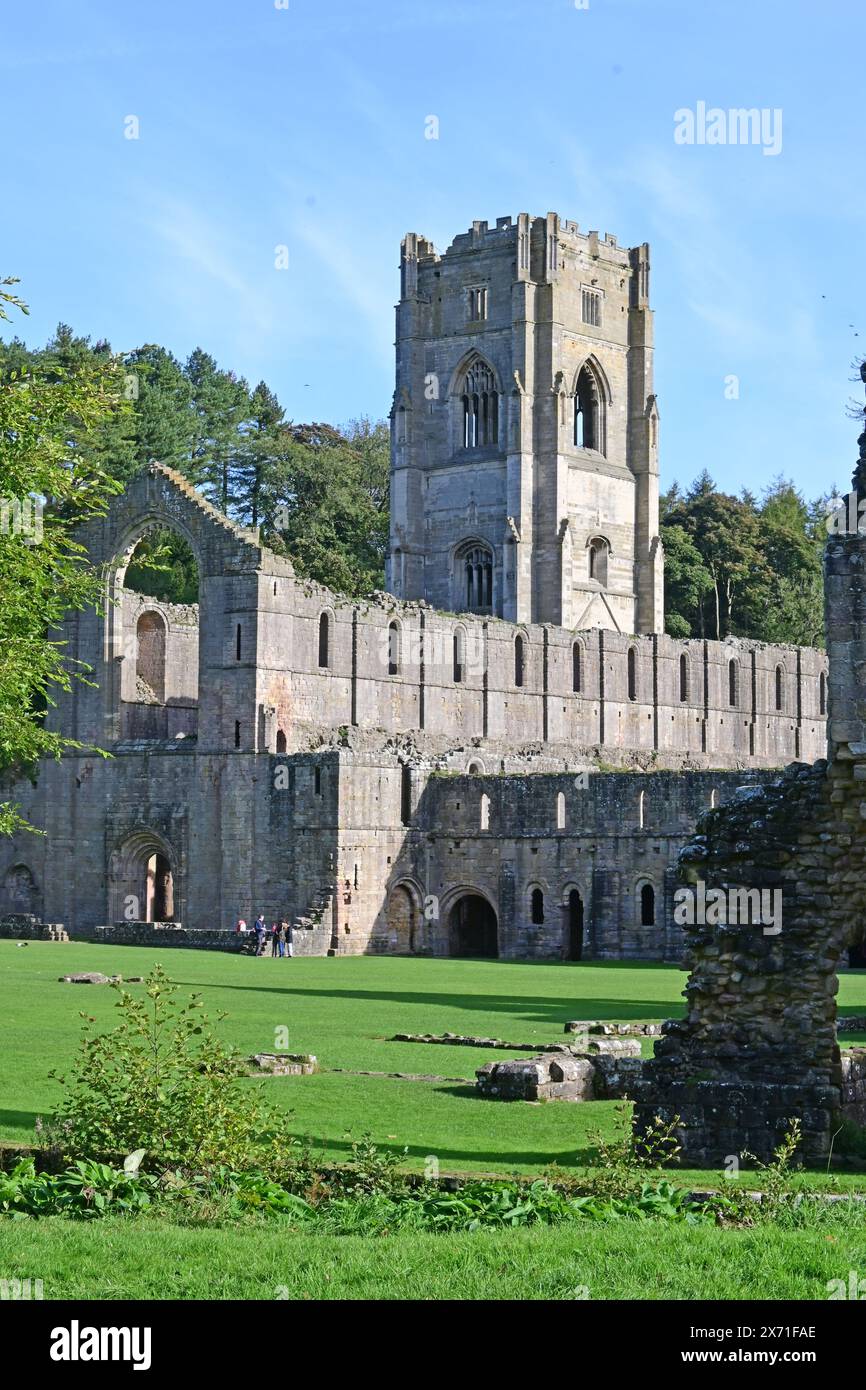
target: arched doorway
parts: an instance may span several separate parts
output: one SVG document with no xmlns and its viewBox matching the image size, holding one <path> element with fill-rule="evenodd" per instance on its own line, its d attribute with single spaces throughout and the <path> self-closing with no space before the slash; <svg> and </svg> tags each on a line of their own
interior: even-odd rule
<svg viewBox="0 0 866 1390">
<path fill-rule="evenodd" d="M 161 922 L 175 920 L 175 860 L 170 848 L 155 831 L 141 830 L 131 834 L 112 855 L 109 873 L 109 920 L 114 922 L 129 921 Z"/>
<path fill-rule="evenodd" d="M 11 866 L 4 877 L 0 902 L 0 911 L 18 915 L 33 915 L 36 910 L 37 891 L 33 874 L 29 867 L 21 863 Z"/>
<path fill-rule="evenodd" d="M 566 926 L 564 955 L 566 960 L 579 962 L 582 958 L 584 939 L 584 912 L 583 903 L 580 893 L 577 889 L 573 889 L 569 892 L 566 907 Z"/>
<path fill-rule="evenodd" d="M 161 614 L 154 610 L 145 610 L 138 619 L 136 627 L 137 650 L 136 655 L 136 696 L 160 704 L 165 703 L 166 624 Z"/>
<path fill-rule="evenodd" d="M 498 927 L 496 913 L 485 897 L 475 893 L 467 893 L 458 899 L 451 910 L 449 921 L 449 954 L 454 957 L 498 958 Z"/>
<path fill-rule="evenodd" d="M 147 859 L 147 879 L 145 920 L 152 922 L 171 921 L 174 912 L 173 893 L 173 875 L 168 857 L 161 853 L 154 853 Z"/>
<path fill-rule="evenodd" d="M 388 900 L 387 917 L 387 932 L 388 950 L 398 954 L 412 954 L 418 950 L 417 933 L 417 914 L 415 901 L 409 888 L 403 883 L 393 889 Z"/>
</svg>

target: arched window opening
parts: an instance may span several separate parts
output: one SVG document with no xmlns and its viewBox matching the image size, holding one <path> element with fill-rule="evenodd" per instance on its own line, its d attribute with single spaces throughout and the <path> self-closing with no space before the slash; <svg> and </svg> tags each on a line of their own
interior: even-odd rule
<svg viewBox="0 0 866 1390">
<path fill-rule="evenodd" d="M 781 665 L 777 665 L 775 669 L 775 708 L 777 712 L 781 712 L 783 708 L 783 669 Z"/>
<path fill-rule="evenodd" d="M 166 625 L 161 614 L 155 611 L 146 611 L 139 617 L 136 628 L 137 647 L 136 652 L 136 693 L 139 699 L 150 699 L 162 705 L 165 701 Z"/>
<path fill-rule="evenodd" d="M 453 679 L 455 683 L 462 683 L 464 678 L 465 644 L 465 636 L 462 629 L 456 629 L 453 636 Z"/>
<path fill-rule="evenodd" d="M 581 644 L 577 642 L 573 644 L 572 653 L 572 687 L 573 693 L 580 693 L 582 686 L 582 655 Z"/>
<path fill-rule="evenodd" d="M 642 926 L 655 926 L 655 890 L 652 884 L 644 884 L 640 890 L 640 914 Z"/>
<path fill-rule="evenodd" d="M 686 702 L 689 698 L 689 665 L 687 656 L 683 653 L 680 657 L 679 664 L 679 696 L 680 702 Z"/>
<path fill-rule="evenodd" d="M 715 809 L 718 804 L 718 789 L 712 788 L 710 794 L 710 808 Z"/>
<path fill-rule="evenodd" d="M 107 648 L 121 660 L 117 696 L 111 693 L 112 737 L 146 741 L 195 737 L 198 726 L 199 684 L 199 576 L 196 558 L 186 539 L 169 528 L 148 529 L 123 553 L 115 557 L 116 565 L 108 580 L 112 600 L 105 615 Z M 225 624 L 226 655 L 237 650 L 237 619 L 233 628 L 230 619 Z M 231 723 L 226 729 L 231 747 Z"/>
<path fill-rule="evenodd" d="M 318 633 L 318 664 L 320 668 L 328 668 L 330 663 L 330 618 L 328 613 L 322 613 L 319 618 Z"/>
<path fill-rule="evenodd" d="M 564 944 L 564 955 L 567 960 L 578 961 L 582 959 L 583 949 L 584 919 L 583 904 L 579 890 L 573 889 L 568 893 L 567 912 L 567 934 Z"/>
<path fill-rule="evenodd" d="M 574 443 L 576 447 L 604 452 L 601 410 L 601 396 L 595 374 L 585 365 L 578 375 L 574 400 Z"/>
<path fill-rule="evenodd" d="M 393 620 L 389 625 L 388 634 L 388 672 L 391 677 L 398 674 L 400 670 L 400 655 L 401 637 L 399 624 Z"/>
<path fill-rule="evenodd" d="M 524 640 L 521 635 L 517 635 L 515 639 L 514 650 L 514 682 L 516 687 L 520 688 L 524 685 L 525 663 Z"/>
<path fill-rule="evenodd" d="M 241 726 L 240 721 L 235 721 L 234 730 L 234 745 L 237 750 L 241 745 Z"/>
<path fill-rule="evenodd" d="M 558 792 L 556 800 L 556 824 L 557 830 L 564 830 L 566 822 L 566 812 L 565 797 L 563 792 Z"/>
<path fill-rule="evenodd" d="M 592 540 L 588 548 L 588 562 L 589 578 L 606 587 L 608 583 L 608 565 L 610 550 L 608 542 L 603 538 L 597 537 Z"/>
<path fill-rule="evenodd" d="M 473 544 L 458 553 L 457 560 L 457 572 L 462 575 L 462 605 L 467 611 L 481 613 L 491 613 L 493 605 L 493 554 L 487 546 Z"/>
<path fill-rule="evenodd" d="M 321 795 L 322 791 L 322 780 L 321 769 L 319 766 L 315 766 L 314 771 L 314 794 Z"/>
<path fill-rule="evenodd" d="M 489 830 L 490 797 L 485 793 L 481 795 L 480 806 L 480 830 Z"/>
<path fill-rule="evenodd" d="M 728 666 L 728 697 L 730 707 L 735 708 L 738 706 L 739 685 L 739 670 L 737 660 L 731 659 Z"/>
<path fill-rule="evenodd" d="M 468 764 L 467 771 L 467 775 L 483 775 L 484 770 L 481 764 L 473 761 Z"/>
<path fill-rule="evenodd" d="M 637 655 L 635 647 L 630 647 L 627 656 L 627 669 L 628 699 L 635 702 L 637 698 Z"/>
<path fill-rule="evenodd" d="M 819 710 L 821 715 L 826 715 L 826 694 L 827 686 L 825 673 L 822 671 L 819 678 Z"/>
<path fill-rule="evenodd" d="M 541 888 L 536 888 L 532 890 L 530 904 L 530 911 L 531 921 L 533 925 L 540 925 L 544 923 L 544 896 Z"/>
<path fill-rule="evenodd" d="M 462 432 L 463 448 L 470 449 L 496 447 L 498 440 L 498 394 L 495 388 L 495 380 L 492 370 L 482 359 L 476 358 L 466 372 L 460 394 L 462 409 Z"/>
<path fill-rule="evenodd" d="M 278 729 L 276 741 L 276 752 L 279 754 L 286 753 L 287 749 L 287 738 L 285 733 L 282 729 Z"/>
<path fill-rule="evenodd" d="M 645 828 L 646 798 L 646 792 L 640 791 L 638 801 L 638 826 L 641 830 Z"/>
<path fill-rule="evenodd" d="M 236 626 L 236 639 L 235 643 L 236 651 L 236 660 L 240 661 L 242 653 L 242 626 L 239 622 Z"/>
</svg>

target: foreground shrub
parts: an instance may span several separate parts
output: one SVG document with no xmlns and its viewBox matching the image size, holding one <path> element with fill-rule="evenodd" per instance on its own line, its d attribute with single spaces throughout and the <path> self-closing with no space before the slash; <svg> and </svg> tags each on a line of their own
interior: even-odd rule
<svg viewBox="0 0 866 1390">
<path fill-rule="evenodd" d="M 36 1173 L 34 1159 L 29 1158 L 19 1163 L 10 1173 L 0 1173 L 0 1212 L 17 1217 L 59 1215 L 83 1218 L 140 1213 L 151 1205 L 152 1196 L 156 1189 L 156 1180 L 152 1177 L 115 1169 L 95 1161 L 79 1161 L 60 1174 Z"/>
<path fill-rule="evenodd" d="M 287 1132 L 285 1118 L 264 1105 L 257 1091 L 238 1083 L 244 1069 L 238 1054 L 220 1041 L 197 995 L 182 1003 L 161 966 L 157 965 L 146 979 L 143 998 L 136 998 L 117 984 L 120 1023 L 107 1033 L 91 1034 L 93 1019 L 84 1014 L 85 1029 L 77 1061 L 68 1077 L 50 1074 L 66 1088 L 66 1099 L 43 1128 L 46 1144 L 59 1162 L 88 1158 L 119 1166 L 132 1151 L 139 1151 L 142 1168 L 153 1170 L 178 1167 L 190 1171 L 205 1171 L 219 1164 L 237 1170 L 263 1168 L 284 1178 L 298 1164 L 299 1147 Z"/>
</svg>

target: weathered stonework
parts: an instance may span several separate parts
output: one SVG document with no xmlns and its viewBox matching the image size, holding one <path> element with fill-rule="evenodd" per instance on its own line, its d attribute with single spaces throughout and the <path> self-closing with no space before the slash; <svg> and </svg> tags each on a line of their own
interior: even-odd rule
<svg viewBox="0 0 866 1390">
<path fill-rule="evenodd" d="M 37 940 L 64 942 L 68 941 L 69 937 L 62 923 L 42 923 L 32 914 L 7 917 L 0 921 L 0 939 Z"/>
<path fill-rule="evenodd" d="M 248 1060 L 252 1072 L 257 1075 L 288 1076 L 312 1075 L 319 1071 L 318 1059 L 313 1054 L 262 1054 L 252 1055 Z"/>
<path fill-rule="evenodd" d="M 623 1099 L 633 1094 L 640 1080 L 643 1064 L 639 1057 L 600 1053 L 592 1055 L 573 1055 L 543 1056 L 528 1060 L 490 1063 L 476 1070 L 476 1087 L 479 1095 L 486 1099 L 519 1100 L 534 1102 L 559 1100 L 574 1102 Z"/>
</svg>

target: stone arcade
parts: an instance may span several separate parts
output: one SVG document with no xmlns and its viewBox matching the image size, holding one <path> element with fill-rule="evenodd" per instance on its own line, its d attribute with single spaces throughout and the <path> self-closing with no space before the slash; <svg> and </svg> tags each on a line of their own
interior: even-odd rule
<svg viewBox="0 0 866 1390">
<path fill-rule="evenodd" d="M 64 925 L 71 934 L 144 941 L 162 921 L 161 941 L 222 946 L 236 917 L 290 915 L 298 953 L 406 952 L 527 958 L 678 958 L 682 937 L 672 918 L 675 858 L 700 815 L 793 760 L 813 761 L 825 754 L 826 658 L 817 651 L 742 641 L 673 640 L 662 631 L 663 558 L 658 531 L 659 416 L 653 385 L 648 246 L 628 250 L 560 218 L 519 215 L 460 235 L 442 256 L 415 234 L 404 239 L 392 432 L 392 534 L 387 593 L 351 602 L 296 576 L 291 565 L 204 502 L 181 477 L 154 461 L 81 537 L 106 576 L 106 612 L 71 614 L 62 634 L 72 658 L 92 666 L 94 683 L 60 695 L 51 719 L 72 739 L 112 752 L 111 760 L 73 751 L 10 792 L 45 835 L 4 842 L 0 864 L 0 912 Z M 198 605 L 163 604 L 123 586 L 129 560 L 144 534 L 167 525 L 188 541 L 198 566 Z"/>
</svg>

